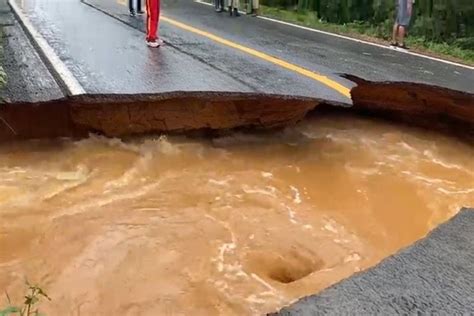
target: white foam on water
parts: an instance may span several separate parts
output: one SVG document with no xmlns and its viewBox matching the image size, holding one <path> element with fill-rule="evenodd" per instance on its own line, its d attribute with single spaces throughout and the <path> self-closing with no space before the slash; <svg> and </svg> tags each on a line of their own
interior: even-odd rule
<svg viewBox="0 0 474 316">
<path fill-rule="evenodd" d="M 422 175 L 416 174 L 410 171 L 406 170 L 402 171 L 401 170 L 401 174 L 407 175 L 412 179 L 420 181 L 428 185 L 445 184 L 451 185 L 456 184 L 452 181 L 443 179 L 433 178 L 427 177 Z"/>
<path fill-rule="evenodd" d="M 352 163 L 348 162 L 344 164 L 344 168 L 348 171 L 352 173 L 360 174 L 366 176 L 380 175 L 382 172 L 379 167 L 374 167 L 371 165 L 367 167 L 361 166 L 354 166 Z"/>
<path fill-rule="evenodd" d="M 328 231 L 333 232 L 331 233 L 336 233 L 338 232 L 336 228 L 332 225 L 334 224 L 327 222 L 329 223 L 324 224 L 323 228 Z"/>
<path fill-rule="evenodd" d="M 437 192 L 438 191 L 442 193 L 450 195 L 453 194 L 465 194 L 474 193 L 474 188 L 470 189 L 462 190 L 456 190 L 456 191 L 444 189 L 445 188 L 437 188 Z"/>
<path fill-rule="evenodd" d="M 255 188 L 251 188 L 251 187 L 247 185 L 243 185 L 242 188 L 243 191 L 247 194 L 259 194 L 268 196 L 276 198 L 278 196 L 276 195 L 277 189 L 271 186 L 266 186 L 265 189 Z"/>
<path fill-rule="evenodd" d="M 288 206 L 285 206 L 288 212 L 288 214 L 290 222 L 294 224 L 298 224 L 298 221 L 296 219 L 296 213 L 293 209 Z"/>
<path fill-rule="evenodd" d="M 424 150 L 423 153 L 426 157 L 430 159 L 431 162 L 439 165 L 445 168 L 449 169 L 453 169 L 460 170 L 473 175 L 474 171 L 464 168 L 464 167 L 457 164 L 451 163 L 446 162 L 435 156 L 433 152 L 429 150 Z"/>
<path fill-rule="evenodd" d="M 116 194 L 111 194 L 91 199 L 68 208 L 63 209 L 50 217 L 50 219 L 54 220 L 59 218 L 63 216 L 70 216 L 82 213 L 87 211 L 92 208 L 99 208 L 120 201 L 128 200 L 132 199 L 136 199 L 159 187 L 163 178 L 154 183 L 146 185 L 140 187 L 135 190 L 124 192 L 119 192 Z"/>
<path fill-rule="evenodd" d="M 361 254 L 355 253 L 353 253 L 349 255 L 344 258 L 344 262 L 347 263 L 351 262 L 360 261 L 362 259 L 360 255 Z"/>
<path fill-rule="evenodd" d="M 294 186 L 290 186 L 290 188 L 294 194 L 293 202 L 296 204 L 301 204 L 302 202 L 301 196 L 299 190 Z"/>
<path fill-rule="evenodd" d="M 229 185 L 229 181 L 233 180 L 231 178 L 227 178 L 222 180 L 210 179 L 207 181 L 211 184 L 212 184 L 220 186 L 227 186 Z"/>
</svg>

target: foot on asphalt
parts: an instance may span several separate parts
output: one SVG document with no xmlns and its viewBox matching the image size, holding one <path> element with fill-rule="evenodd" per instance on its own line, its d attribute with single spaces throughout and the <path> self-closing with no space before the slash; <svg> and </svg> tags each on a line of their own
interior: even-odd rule
<svg viewBox="0 0 474 316">
<path fill-rule="evenodd" d="M 399 48 L 406 50 L 410 49 L 405 45 L 407 44 L 402 44 L 398 46 L 400 47 Z"/>
<path fill-rule="evenodd" d="M 129 13 L 131 17 L 135 17 L 136 15 L 135 11 L 133 10 L 132 9 Z"/>
<path fill-rule="evenodd" d="M 138 15 L 142 15 L 145 14 L 145 11 L 141 10 L 137 12 Z"/>
<path fill-rule="evenodd" d="M 215 10 L 215 12 L 220 13 L 224 12 L 224 9 L 223 8 L 219 8 Z"/>
<path fill-rule="evenodd" d="M 240 14 L 237 8 L 234 8 L 234 14 L 237 18 L 238 16 L 239 18 Z"/>
<path fill-rule="evenodd" d="M 160 47 L 160 46 L 163 42 L 160 40 L 156 40 L 152 41 L 146 41 L 147 46 L 151 47 L 152 48 L 156 48 Z"/>
</svg>

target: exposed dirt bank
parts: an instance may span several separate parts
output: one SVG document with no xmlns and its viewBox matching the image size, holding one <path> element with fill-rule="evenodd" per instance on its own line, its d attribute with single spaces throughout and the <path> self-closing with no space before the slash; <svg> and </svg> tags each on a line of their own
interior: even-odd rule
<svg viewBox="0 0 474 316">
<path fill-rule="evenodd" d="M 46 102 L 26 103 L 6 103 L 0 106 L 0 140 L 61 137 L 83 137 L 92 132 L 112 136 L 123 136 L 154 133 L 180 133 L 198 130 L 215 130 L 241 128 L 269 129 L 293 125 L 304 118 L 307 113 L 322 104 L 329 108 L 381 117 L 431 129 L 441 129 L 457 135 L 472 142 L 474 138 L 474 96 L 468 93 L 422 84 L 398 82 L 371 82 L 351 76 L 346 76 L 359 84 L 351 92 L 354 105 L 349 108 L 324 100 L 313 98 L 245 93 L 185 92 L 176 92 L 151 95 L 81 95 Z"/>
</svg>

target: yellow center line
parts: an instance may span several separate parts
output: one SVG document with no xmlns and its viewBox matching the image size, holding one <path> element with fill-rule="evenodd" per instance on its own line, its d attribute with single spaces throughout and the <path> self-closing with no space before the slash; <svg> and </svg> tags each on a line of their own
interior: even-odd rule
<svg viewBox="0 0 474 316">
<path fill-rule="evenodd" d="M 350 89 L 331 79 L 325 76 L 285 61 L 254 49 L 238 44 L 205 31 L 196 28 L 161 15 L 160 19 L 170 24 L 182 29 L 202 36 L 229 47 L 239 50 L 248 54 L 280 66 L 284 68 L 292 71 L 317 81 L 335 90 L 346 97 L 350 98 Z"/>
<path fill-rule="evenodd" d="M 350 89 L 335 81 L 325 76 L 275 57 L 248 47 L 238 44 L 213 34 L 175 20 L 162 15 L 161 15 L 159 19 L 179 28 L 207 38 L 221 44 L 235 49 L 279 66 L 297 73 L 317 81 L 327 86 L 348 98 L 351 98 L 350 93 Z M 117 0 L 120 4 L 123 0 Z"/>
</svg>

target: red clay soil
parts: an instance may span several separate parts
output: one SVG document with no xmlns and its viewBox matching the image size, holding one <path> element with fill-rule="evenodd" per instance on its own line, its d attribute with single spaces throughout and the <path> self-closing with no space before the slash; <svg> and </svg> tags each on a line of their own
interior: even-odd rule
<svg viewBox="0 0 474 316">
<path fill-rule="evenodd" d="M 344 76 L 358 85 L 351 90 L 351 95 L 353 102 L 353 110 L 359 113 L 380 117 L 409 124 L 410 125 L 439 130 L 455 134 L 469 141 L 474 143 L 474 95 L 468 93 L 425 84 L 405 82 L 372 82 L 350 75 Z"/>
<path fill-rule="evenodd" d="M 315 98 L 247 93 L 179 92 L 145 95 L 84 95 L 68 97 L 62 99 L 36 103 L 12 103 L 0 104 L 0 141 L 20 139 L 64 137 L 83 137 L 91 133 L 97 133 L 112 137 L 154 133 L 184 133 L 197 130 L 216 130 L 240 128 L 266 129 L 283 127 L 297 123 L 320 103 L 344 111 L 385 118 L 431 129 L 441 129 L 458 135 L 474 143 L 474 95 L 462 92 L 424 84 L 401 82 L 371 82 L 349 75 L 345 76 L 359 85 L 351 90 L 353 107 L 342 107 L 338 104 Z"/>
<path fill-rule="evenodd" d="M 92 132 L 114 137 L 152 133 L 184 132 L 207 129 L 213 130 L 243 127 L 265 129 L 282 127 L 296 123 L 318 104 L 319 100 L 310 98 L 241 93 L 176 92 L 151 95 L 86 95 L 74 96 L 52 101 L 36 103 L 14 103 L 0 105 L 0 140 L 63 137 L 83 137 Z"/>
</svg>

